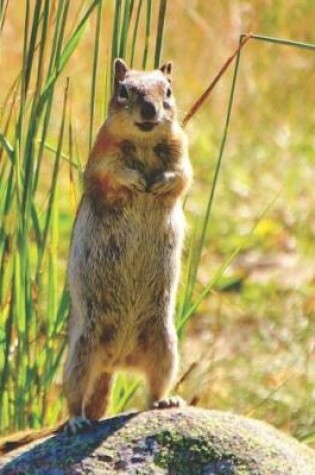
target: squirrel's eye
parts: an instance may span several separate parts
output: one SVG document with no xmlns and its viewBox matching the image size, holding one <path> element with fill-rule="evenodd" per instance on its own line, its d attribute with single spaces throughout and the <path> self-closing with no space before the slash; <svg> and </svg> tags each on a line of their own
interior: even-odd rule
<svg viewBox="0 0 315 475">
<path fill-rule="evenodd" d="M 171 97 L 172 93 L 171 88 L 168 88 L 166 92 L 166 94 L 167 98 Z"/>
<path fill-rule="evenodd" d="M 128 99 L 128 93 L 127 88 L 123 85 L 121 85 L 119 91 L 119 97 L 123 99 Z"/>
</svg>

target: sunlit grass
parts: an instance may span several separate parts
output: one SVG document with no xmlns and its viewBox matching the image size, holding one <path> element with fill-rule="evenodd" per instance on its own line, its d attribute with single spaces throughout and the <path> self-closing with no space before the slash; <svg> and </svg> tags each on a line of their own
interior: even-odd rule
<svg viewBox="0 0 315 475">
<path fill-rule="evenodd" d="M 225 219 L 241 219 L 238 210 L 230 202 L 228 215 L 214 207 L 210 220 L 206 220 L 206 227 L 213 226 L 212 231 L 202 233 L 206 238 L 207 247 L 212 245 L 211 234 L 218 237 L 217 223 L 218 219 L 231 230 L 227 237 L 228 245 L 216 243 L 215 258 L 224 263 L 216 270 L 213 266 L 207 269 L 213 280 L 200 287 L 200 275 L 206 273 L 205 266 L 210 262 L 206 257 L 204 265 L 198 258 L 199 277 L 197 284 L 200 292 L 192 308 L 193 315 L 199 314 L 198 322 L 189 322 L 190 311 L 187 315 L 189 334 L 195 335 L 186 344 L 187 358 L 192 364 L 192 370 L 188 375 L 186 383 L 194 395 L 192 401 L 198 404 L 223 408 L 229 407 L 249 415 L 263 418 L 294 433 L 302 439 L 314 443 L 314 435 L 311 429 L 315 413 L 311 410 L 314 393 L 310 379 L 310 368 L 314 367 L 313 342 L 314 320 L 313 303 L 307 310 L 302 307 L 314 293 L 313 283 L 305 279 L 307 262 L 303 259 L 301 249 L 296 250 L 294 240 L 290 241 L 288 237 L 292 231 L 285 231 L 283 221 L 277 217 L 280 203 L 275 202 L 270 209 L 262 207 L 263 212 L 250 232 L 238 237 Z M 284 201 L 290 196 L 288 213 L 296 211 L 293 196 L 297 197 L 297 187 L 304 191 L 306 184 L 309 195 L 304 202 L 311 206 L 314 195 L 310 191 L 308 179 L 304 182 L 299 180 L 301 163 L 287 164 L 292 179 L 285 182 L 285 187 L 279 180 L 280 174 L 273 181 L 278 183 L 277 201 Z M 230 109 L 233 99 L 235 82 L 238 72 L 238 61 L 235 67 L 224 132 L 220 147 L 219 157 L 214 170 L 214 186 L 218 172 L 222 173 L 222 152 L 226 143 Z M 286 46 L 314 51 L 314 45 L 292 40 L 252 34 L 253 39 L 279 46 Z M 268 130 L 270 125 L 262 120 L 257 131 L 253 127 L 243 131 L 244 138 L 239 141 L 252 143 L 252 132 L 256 132 L 256 144 L 266 153 L 272 149 L 272 143 L 263 143 L 264 127 Z M 257 186 L 268 170 L 255 170 L 249 161 L 247 174 L 253 173 L 253 189 L 247 193 L 248 197 L 260 192 Z M 271 273 L 266 287 L 265 280 L 250 282 L 257 266 L 258 278 L 266 279 L 258 268 L 260 264 L 279 272 L 274 281 Z M 300 260 L 295 283 L 291 269 L 286 276 L 284 269 L 290 260 L 290 253 Z M 203 352 L 195 345 L 197 356 L 193 360 L 189 343 L 193 345 L 199 338 L 203 341 Z M 278 243 L 278 248 L 267 238 L 282 233 L 284 241 Z M 277 169 L 285 170 L 283 163 L 269 163 L 270 175 Z M 230 163 L 231 174 L 236 173 L 245 175 L 241 168 Z M 272 202 L 271 186 L 262 203 Z M 247 256 L 254 256 L 253 263 L 243 268 Z M 270 252 L 279 254 L 277 260 L 270 264 Z M 297 130 L 309 122 L 310 117 L 304 116 L 305 123 L 295 125 Z M 310 418 L 308 425 L 302 416 L 303 408 Z M 307 232 L 304 228 L 304 236 L 299 232 L 298 240 L 305 240 Z M 294 151 L 301 156 L 305 155 L 302 147 Z M 239 197 L 235 192 L 233 196 L 242 202 L 242 186 Z M 200 249 L 194 236 L 194 244 L 198 256 Z M 212 210 L 213 195 L 206 207 Z M 249 295 L 252 301 L 251 310 L 246 300 Z M 244 320 L 239 321 L 237 314 L 244 314 Z M 285 118 L 286 110 L 283 104 L 281 111 Z M 252 154 L 247 152 L 246 159 L 251 160 Z M 224 277 L 222 270 L 228 270 L 228 276 Z M 201 326 L 204 335 L 195 330 Z M 216 203 L 220 208 L 220 198 L 216 197 Z M 304 212 L 312 215 L 312 207 Z M 252 110 L 247 110 L 248 117 L 252 117 Z M 206 339 L 212 341 L 208 350 Z M 232 156 L 241 157 L 239 150 Z M 270 338 L 260 338 L 263 332 Z M 252 215 L 251 223 L 258 219 Z M 300 325 L 304 325 L 303 338 Z M 223 339 L 226 348 L 220 347 Z M 203 248 L 202 256 L 208 256 Z M 268 99 L 273 100 L 274 96 L 270 94 Z M 313 274 L 308 268 L 308 276 Z M 296 307 L 292 306 L 292 301 L 296 302 Z M 287 336 L 283 343 L 283 333 Z M 238 83 L 245 79 L 241 76 Z M 278 320 L 275 326 L 274 316 Z M 212 305 L 220 305 L 217 309 Z M 263 105 L 259 111 L 264 111 Z M 307 144 L 307 134 L 304 139 Z"/>
<path fill-rule="evenodd" d="M 100 0 L 81 3 L 45 0 L 34 3 L 27 0 L 24 5 L 23 45 L 20 69 L 2 104 L 0 141 L 1 145 L 0 180 L 1 211 L 0 228 L 0 302 L 1 314 L 0 341 L 1 345 L 0 368 L 0 430 L 5 431 L 55 423 L 64 413 L 64 404 L 60 395 L 60 375 L 66 340 L 65 336 L 68 308 L 68 296 L 65 272 L 65 264 L 74 211 L 77 205 L 82 169 L 73 122 L 71 93 L 72 79 L 64 76 L 67 65 L 88 27 L 94 28 L 94 41 L 92 55 L 90 91 L 85 96 L 85 101 L 90 103 L 90 111 L 88 119 L 87 149 L 90 148 L 95 132 L 95 111 L 101 101 L 101 115 L 105 113 L 111 86 L 112 58 L 118 56 L 134 56 L 138 29 L 144 31 L 146 40 L 143 55 L 143 65 L 147 62 L 149 51 L 159 62 L 161 53 L 166 1 L 157 2 L 154 6 L 150 0 L 135 2 L 128 0 L 116 2 L 113 10 Z M 103 40 L 102 17 L 110 15 L 112 24 L 112 39 L 107 48 L 111 45 L 112 57 L 101 63 L 100 48 Z M 1 2 L 1 24 L 4 32 L 13 8 L 13 2 Z M 124 399 L 126 390 L 118 383 L 114 392 L 114 399 L 119 408 L 119 401 Z M 157 24 L 152 22 L 152 15 L 161 12 Z M 60 242 L 60 234 L 68 236 L 66 245 Z M 61 199 L 66 190 L 68 203 Z M 129 46 L 132 28 L 133 38 L 131 50 Z"/>
</svg>

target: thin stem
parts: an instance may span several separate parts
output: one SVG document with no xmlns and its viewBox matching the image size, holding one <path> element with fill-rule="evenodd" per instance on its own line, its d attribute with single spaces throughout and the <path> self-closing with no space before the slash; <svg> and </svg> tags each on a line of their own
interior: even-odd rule
<svg viewBox="0 0 315 475">
<path fill-rule="evenodd" d="M 164 34 L 165 20 L 166 16 L 167 0 L 161 0 L 159 5 L 158 22 L 157 30 L 156 43 L 155 49 L 154 66 L 157 69 L 160 65 L 162 53 Z"/>
<path fill-rule="evenodd" d="M 144 53 L 143 52 L 142 68 L 145 69 L 147 64 L 148 55 L 150 42 L 151 22 L 152 16 L 152 0 L 147 0 L 146 24 L 145 38 Z"/>
<path fill-rule="evenodd" d="M 251 38 L 256 40 L 263 41 L 280 45 L 295 47 L 303 49 L 315 51 L 315 44 L 313 44 L 301 42 L 290 40 L 274 37 L 270 37 L 262 35 L 254 34 L 250 34 Z M 242 38 L 246 36 L 245 34 L 242 34 L 241 37 Z"/>
<path fill-rule="evenodd" d="M 208 87 L 204 92 L 191 107 L 185 116 L 182 122 L 183 127 L 185 127 L 190 119 L 192 118 L 204 103 L 211 93 L 222 76 L 236 57 L 238 56 L 241 50 L 252 36 L 251 34 L 246 34 L 240 36 L 240 42 L 238 48 L 234 52 L 226 61 L 223 65 L 218 73 Z"/>
<path fill-rule="evenodd" d="M 96 27 L 95 31 L 94 48 L 93 64 L 92 75 L 91 92 L 90 105 L 90 114 L 89 135 L 89 150 L 91 149 L 94 132 L 95 107 L 97 79 L 99 52 L 100 40 L 102 20 L 102 3 L 99 3 L 97 12 Z"/>
<path fill-rule="evenodd" d="M 217 184 L 223 156 L 227 139 L 229 128 L 234 97 L 236 81 L 238 76 L 241 48 L 238 48 L 237 53 L 236 60 L 229 99 L 225 125 L 222 139 L 218 156 L 216 163 L 213 180 L 208 201 L 202 228 L 201 235 L 198 245 L 196 256 L 196 260 L 194 262 L 194 270 L 192 273 L 191 287 L 188 295 L 189 297 L 188 302 L 190 301 L 194 288 L 203 248 L 208 227 L 216 188 Z M 240 45 L 242 44 L 242 40 L 240 37 Z"/>
</svg>

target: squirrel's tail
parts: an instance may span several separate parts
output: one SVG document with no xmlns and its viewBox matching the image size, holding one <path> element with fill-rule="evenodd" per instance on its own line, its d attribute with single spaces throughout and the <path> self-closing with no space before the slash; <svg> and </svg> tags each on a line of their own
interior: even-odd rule
<svg viewBox="0 0 315 475">
<path fill-rule="evenodd" d="M 4 455 L 8 453 L 32 442 L 40 439 L 61 432 L 64 428 L 67 422 L 64 422 L 53 428 L 45 428 L 37 430 L 28 430 L 16 433 L 0 438 L 0 455 Z"/>
</svg>

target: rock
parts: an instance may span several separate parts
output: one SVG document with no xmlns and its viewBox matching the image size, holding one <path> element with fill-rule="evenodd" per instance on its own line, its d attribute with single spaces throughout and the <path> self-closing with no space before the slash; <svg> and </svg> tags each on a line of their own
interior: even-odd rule
<svg viewBox="0 0 315 475">
<path fill-rule="evenodd" d="M 183 409 L 171 409 L 125 414 L 99 422 L 89 431 L 73 437 L 61 434 L 35 442 L 4 457 L 0 463 L 0 475 L 34 474 L 38 475 L 89 474 L 115 474 L 148 475 L 152 474 L 191 475 L 315 475 L 315 451 L 300 443 L 263 422 L 229 413 L 187 407 Z"/>
</svg>

